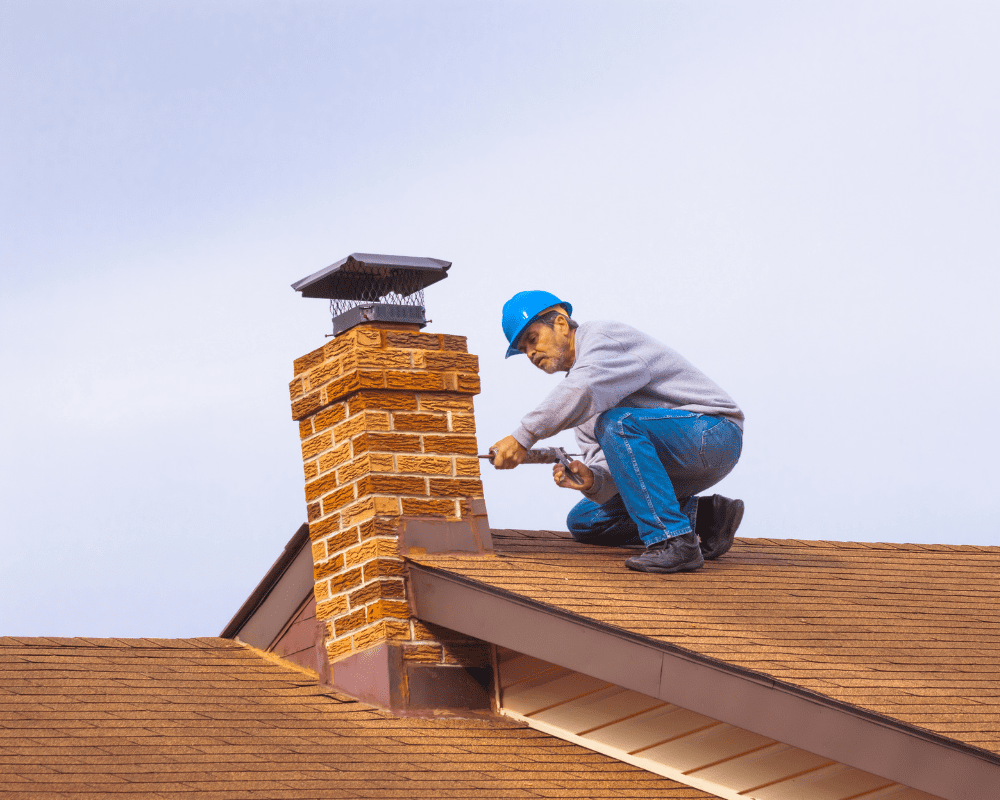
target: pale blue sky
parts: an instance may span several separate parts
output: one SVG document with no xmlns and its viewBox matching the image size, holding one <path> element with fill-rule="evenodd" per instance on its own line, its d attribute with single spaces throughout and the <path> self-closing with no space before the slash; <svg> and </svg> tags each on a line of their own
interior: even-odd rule
<svg viewBox="0 0 1000 800">
<path fill-rule="evenodd" d="M 219 632 L 305 517 L 300 455 L 286 395 L 292 360 L 322 343 L 330 325 L 325 304 L 299 298 L 288 284 L 356 250 L 453 260 L 451 276 L 426 292 L 430 330 L 467 335 L 481 362 L 484 392 L 476 401 L 481 448 L 504 436 L 554 382 L 521 359 L 504 360 L 499 308 L 514 291 L 542 287 L 573 301 L 579 320 L 613 318 L 632 323 L 681 351 L 731 393 L 748 415 L 743 462 L 718 489 L 747 501 L 744 536 L 1000 544 L 996 505 L 1000 251 L 1000 10 L 986 2 L 299 2 L 177 2 L 0 0 L 0 367 L 5 378 L 0 399 L 0 634 L 197 636 Z M 553 487 L 545 467 L 525 467 L 484 477 L 494 527 L 561 528 L 574 493 Z"/>
</svg>

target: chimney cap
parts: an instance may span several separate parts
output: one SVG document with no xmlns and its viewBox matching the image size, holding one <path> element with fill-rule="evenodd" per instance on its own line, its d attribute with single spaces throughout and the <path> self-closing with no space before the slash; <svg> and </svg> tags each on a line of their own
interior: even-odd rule
<svg viewBox="0 0 1000 800">
<path fill-rule="evenodd" d="M 410 294 L 445 278 L 452 262 L 431 258 L 360 253 L 353 253 L 345 258 L 320 270 L 315 273 L 292 284 L 293 289 L 300 292 L 303 297 L 351 300 L 360 300 L 382 297 L 391 293 Z"/>
</svg>

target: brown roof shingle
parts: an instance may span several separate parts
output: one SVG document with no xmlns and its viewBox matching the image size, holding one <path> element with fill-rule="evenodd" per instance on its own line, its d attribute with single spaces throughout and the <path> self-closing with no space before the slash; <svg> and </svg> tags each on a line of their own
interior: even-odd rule
<svg viewBox="0 0 1000 800">
<path fill-rule="evenodd" d="M 0 637 L 0 792 L 6 800 L 115 796 L 225 800 L 232 798 L 493 798 L 605 798 L 638 797 L 703 800 L 710 795 L 505 720 L 399 719 L 318 686 L 315 675 L 226 639 L 29 639 Z"/>
<path fill-rule="evenodd" d="M 765 675 L 998 754 L 1000 746 L 1000 547 L 882 544 L 756 539 L 738 539 L 730 553 L 693 574 L 653 575 L 625 570 L 623 560 L 635 550 L 582 546 L 555 532 L 493 531 L 496 554 L 418 556 L 415 561 L 603 623 Z"/>
</svg>

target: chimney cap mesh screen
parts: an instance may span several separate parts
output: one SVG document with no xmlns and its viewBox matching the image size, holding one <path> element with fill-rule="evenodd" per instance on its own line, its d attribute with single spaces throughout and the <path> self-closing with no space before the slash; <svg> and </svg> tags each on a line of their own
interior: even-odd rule
<svg viewBox="0 0 1000 800">
<path fill-rule="evenodd" d="M 362 322 L 375 320 L 424 323 L 424 288 L 446 277 L 451 262 L 429 258 L 355 253 L 293 284 L 292 288 L 301 292 L 303 297 L 329 298 L 334 324 L 334 335 Z"/>
</svg>

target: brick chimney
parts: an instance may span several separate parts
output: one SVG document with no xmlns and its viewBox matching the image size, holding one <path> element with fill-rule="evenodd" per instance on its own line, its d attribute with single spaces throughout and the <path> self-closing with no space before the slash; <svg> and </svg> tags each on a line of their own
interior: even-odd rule
<svg viewBox="0 0 1000 800">
<path fill-rule="evenodd" d="M 413 620 L 409 607 L 404 556 L 408 553 L 493 550 L 479 473 L 472 397 L 480 391 L 477 356 L 468 354 L 465 337 L 420 332 L 419 325 L 370 321 L 344 331 L 322 347 L 296 360 L 290 389 L 293 417 L 299 424 L 305 475 L 305 491 L 314 567 L 317 624 L 324 627 L 332 684 L 352 695 L 402 714 L 441 710 L 489 710 L 490 653 L 488 644 Z"/>
</svg>

